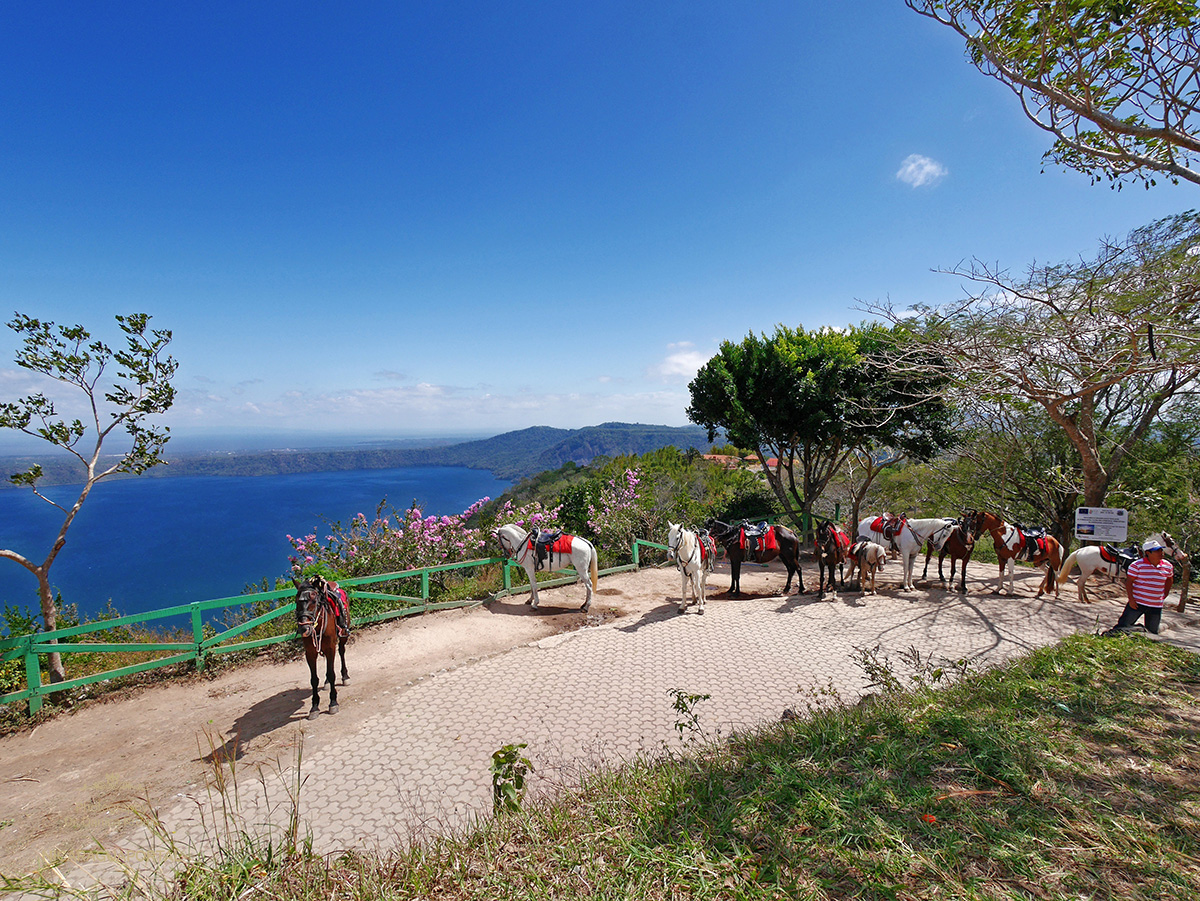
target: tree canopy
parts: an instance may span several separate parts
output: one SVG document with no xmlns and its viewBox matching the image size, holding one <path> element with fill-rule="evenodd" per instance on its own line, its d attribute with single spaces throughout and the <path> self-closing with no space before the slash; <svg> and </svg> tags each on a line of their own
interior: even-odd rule
<svg viewBox="0 0 1200 901">
<path fill-rule="evenodd" d="M 172 337 L 170 330 L 149 330 L 149 314 L 117 315 L 116 320 L 125 337 L 125 346 L 114 349 L 96 339 L 83 326 L 61 326 L 17 313 L 8 326 L 24 338 L 15 360 L 19 366 L 79 390 L 84 395 L 94 431 L 90 445 L 83 442 L 89 428 L 81 419 L 61 419 L 54 402 L 39 392 L 14 401 L 0 403 L 0 428 L 10 428 L 40 438 L 72 455 L 83 468 L 83 486 L 72 508 L 63 507 L 39 491 L 40 464 L 9 477 L 11 482 L 31 488 L 37 496 L 66 514 L 55 540 L 41 563 L 15 550 L 0 548 L 0 558 L 14 561 L 36 576 L 45 629 L 54 630 L 58 616 L 49 578 L 51 567 L 65 543 L 67 532 L 96 482 L 119 472 L 139 474 L 159 464 L 170 430 L 149 422 L 148 418 L 165 412 L 172 406 L 176 391 L 170 383 L 178 364 L 164 352 Z M 114 462 L 101 466 L 101 448 L 114 431 L 123 431 L 131 444 Z M 50 654 L 51 679 L 58 682 L 64 678 L 60 654 Z M 100 384 L 113 363 L 117 370 L 106 391 Z"/>
<path fill-rule="evenodd" d="M 936 389 L 945 379 L 934 370 L 899 372 L 890 363 L 896 343 L 907 335 L 903 326 L 890 330 L 875 326 L 835 330 L 804 331 L 780 325 L 771 336 L 751 334 L 738 343 L 723 341 L 718 353 L 701 368 L 690 385 L 689 419 L 707 428 L 711 436 L 723 428 L 734 444 L 754 450 L 781 504 L 798 522 L 801 513 L 808 514 L 830 480 L 855 450 L 898 460 L 906 456 L 924 460 L 952 443 L 949 411 Z"/>
<path fill-rule="evenodd" d="M 1196 117 L 1200 86 L 1200 10 L 1196 0 L 904 0 L 910 8 L 953 29 L 966 40 L 968 58 L 978 69 L 1014 90 L 1027 117 L 1057 138 L 1044 158 L 1088 174 L 1095 181 L 1107 178 L 1118 185 L 1127 179 L 1140 179 L 1149 187 L 1159 174 L 1200 184 L 1200 134 Z"/>
</svg>

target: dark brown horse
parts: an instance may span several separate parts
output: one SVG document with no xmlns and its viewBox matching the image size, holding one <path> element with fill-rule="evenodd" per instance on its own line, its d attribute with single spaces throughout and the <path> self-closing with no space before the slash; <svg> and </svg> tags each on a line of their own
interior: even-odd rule
<svg viewBox="0 0 1200 901">
<path fill-rule="evenodd" d="M 837 567 L 841 582 L 841 588 L 845 587 L 844 573 L 846 557 L 846 551 L 850 545 L 849 535 L 830 521 L 826 520 L 818 520 L 815 533 L 814 551 L 819 567 L 819 582 L 818 597 L 823 599 L 825 591 L 825 575 L 827 568 L 829 575 L 829 591 L 836 591 L 834 567 Z"/>
<path fill-rule="evenodd" d="M 306 659 L 310 670 L 312 691 L 312 705 L 308 718 L 313 719 L 317 716 L 319 707 L 319 680 L 317 672 L 317 659 L 320 654 L 326 656 L 326 684 L 330 690 L 329 713 L 337 713 L 338 705 L 335 672 L 335 655 L 340 655 L 342 680 L 344 684 L 349 681 L 345 658 L 346 637 L 339 637 L 336 622 L 336 612 L 325 581 L 318 576 L 301 583 L 292 582 L 297 587 L 296 602 L 297 633 L 304 641 Z"/>
<path fill-rule="evenodd" d="M 1046 577 L 1039 585 L 1036 598 L 1051 590 L 1058 594 L 1057 573 L 1061 566 L 1061 545 L 1052 535 L 1036 536 L 1027 534 L 1027 530 L 1007 522 L 998 514 L 988 511 L 975 511 L 973 534 L 977 541 L 983 532 L 991 533 L 999 564 L 999 582 L 995 594 L 1002 594 L 1005 575 L 1007 568 L 1010 595 L 1014 593 L 1015 559 L 1022 557 L 1036 566 L 1044 566 L 1047 571 Z"/>
<path fill-rule="evenodd" d="M 943 568 L 943 562 L 946 556 L 950 556 L 952 567 L 949 582 L 953 584 L 958 561 L 962 560 L 962 571 L 959 592 L 965 594 L 967 590 L 965 581 L 967 564 L 972 556 L 975 542 L 974 535 L 976 511 L 966 512 L 962 519 L 950 520 L 944 533 L 940 530 L 931 534 L 926 546 L 926 557 L 922 580 L 926 579 L 932 553 L 935 548 L 938 552 L 938 573 L 940 582 L 944 587 L 947 583 Z"/>
<path fill-rule="evenodd" d="M 800 539 L 786 526 L 777 525 L 768 527 L 768 534 L 759 539 L 757 548 L 751 551 L 750 540 L 743 534 L 744 525 L 733 525 L 711 519 L 705 526 L 716 541 L 723 546 L 730 563 L 731 573 L 730 595 L 740 596 L 740 568 L 744 558 L 759 563 L 766 563 L 778 557 L 785 565 L 787 572 L 784 594 L 789 594 L 793 575 L 798 576 L 798 592 L 804 594 L 803 579 L 799 564 Z"/>
</svg>

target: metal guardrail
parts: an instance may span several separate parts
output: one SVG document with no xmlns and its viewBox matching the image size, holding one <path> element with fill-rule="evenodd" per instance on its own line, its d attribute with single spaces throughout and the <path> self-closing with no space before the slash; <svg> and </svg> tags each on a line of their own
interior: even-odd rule
<svg viewBox="0 0 1200 901">
<path fill-rule="evenodd" d="M 0 704 L 27 701 L 31 715 L 41 709 L 45 695 L 176 664 L 191 662 L 201 672 L 209 656 L 250 650 L 297 639 L 293 632 L 248 640 L 234 641 L 257 627 L 294 612 L 294 589 L 286 589 L 201 601 L 71 627 L 0 640 L 0 663 L 23 659 L 26 688 L 0 695 Z M 512 586 L 512 569 L 523 570 L 522 566 L 498 556 L 455 563 L 339 580 L 350 599 L 400 602 L 395 609 L 351 618 L 354 625 L 379 622 L 436 610 L 473 606 L 523 590 Z M 176 652 L 164 657 L 46 685 L 42 681 L 40 657 L 53 653 L 109 653 Z M 434 573 L 502 564 L 503 588 L 485 597 L 443 602 L 430 602 L 430 576 Z M 190 617 L 191 641 L 129 642 L 65 641 L 98 632 L 182 616 Z M 205 615 L 212 611 L 287 598 L 286 602 L 272 610 L 231 627 L 205 636 Z M 369 586 L 420 577 L 420 598 L 369 590 Z M 599 576 L 639 569 L 641 547 L 666 550 L 666 546 L 638 539 L 633 543 L 631 564 L 599 570 Z M 538 587 L 553 587 L 574 582 L 577 577 L 572 569 L 554 571 L 573 573 L 570 577 L 538 579 Z"/>
</svg>

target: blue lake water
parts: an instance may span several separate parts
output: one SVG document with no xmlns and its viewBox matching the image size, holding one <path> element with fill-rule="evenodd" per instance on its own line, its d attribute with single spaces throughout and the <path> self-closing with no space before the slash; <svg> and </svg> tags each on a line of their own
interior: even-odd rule
<svg viewBox="0 0 1200 901">
<path fill-rule="evenodd" d="M 75 603 L 85 616 L 103 610 L 109 601 L 122 613 L 131 614 L 198 600 L 236 596 L 248 585 L 288 574 L 291 546 L 286 535 L 328 534 L 328 522 L 347 522 L 359 512 L 371 517 L 382 498 L 403 511 L 416 499 L 426 514 L 447 515 L 460 513 L 480 498 L 498 496 L 511 484 L 484 471 L 453 467 L 415 467 L 398 469 L 249 477 L 173 477 L 101 481 L 92 491 L 69 530 L 66 543 L 51 569 L 51 582 L 66 602 Z M 49 550 L 65 515 L 27 490 L 0 490 L 0 546 L 41 562 Z M 38 609 L 36 579 L 19 565 L 0 558 L 0 604 Z M 69 508 L 78 496 L 79 486 L 45 488 L 44 494 Z"/>
</svg>

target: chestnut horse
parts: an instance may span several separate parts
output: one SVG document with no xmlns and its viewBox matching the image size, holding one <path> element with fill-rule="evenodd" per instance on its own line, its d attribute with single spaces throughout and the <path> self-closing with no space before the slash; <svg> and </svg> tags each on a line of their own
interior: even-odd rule
<svg viewBox="0 0 1200 901">
<path fill-rule="evenodd" d="M 946 556 L 950 556 L 952 567 L 949 582 L 953 585 L 958 561 L 962 560 L 962 571 L 959 592 L 966 594 L 966 569 L 974 549 L 974 523 L 975 511 L 970 511 L 960 520 L 949 520 L 946 526 L 931 534 L 926 546 L 926 556 L 924 569 L 921 579 L 926 580 L 933 549 L 938 551 L 938 569 L 939 581 L 943 587 L 948 583 L 943 570 L 943 562 Z"/>
<path fill-rule="evenodd" d="M 312 691 L 312 706 L 307 719 L 313 719 L 318 715 L 319 703 L 319 680 L 317 672 L 317 659 L 320 654 L 326 656 L 326 684 L 330 690 L 329 713 L 337 713 L 338 705 L 335 672 L 335 655 L 340 655 L 342 680 L 344 684 L 349 681 L 345 658 L 345 648 L 346 638 L 337 636 L 336 613 L 329 597 L 325 581 L 318 576 L 301 583 L 293 582 L 297 589 L 296 604 L 297 632 L 303 638 L 306 658 L 310 671 Z"/>
<path fill-rule="evenodd" d="M 998 558 L 999 568 L 999 583 L 994 593 L 1003 594 L 1004 576 L 1007 568 L 1010 595 L 1015 593 L 1015 560 L 1022 556 L 1036 566 L 1045 566 L 1048 574 L 1040 584 L 1035 598 L 1052 589 L 1058 595 L 1057 573 L 1061 567 L 1061 544 L 1050 535 L 1036 539 L 1031 536 L 1026 536 L 1020 528 L 1007 522 L 996 513 L 988 511 L 975 511 L 973 535 L 976 540 L 986 531 L 991 535 Z"/>
<path fill-rule="evenodd" d="M 785 565 L 787 573 L 784 595 L 789 594 L 794 573 L 798 578 L 798 592 L 804 594 L 803 578 L 799 566 L 800 539 L 786 526 L 775 525 L 770 527 L 774 532 L 776 547 L 765 548 L 761 547 L 750 557 L 754 562 L 765 563 L 778 557 Z M 728 524 L 715 519 L 705 524 L 709 532 L 724 548 L 730 563 L 731 571 L 730 595 L 740 596 L 740 570 L 743 559 L 748 555 L 742 544 L 742 526 Z"/>
</svg>

